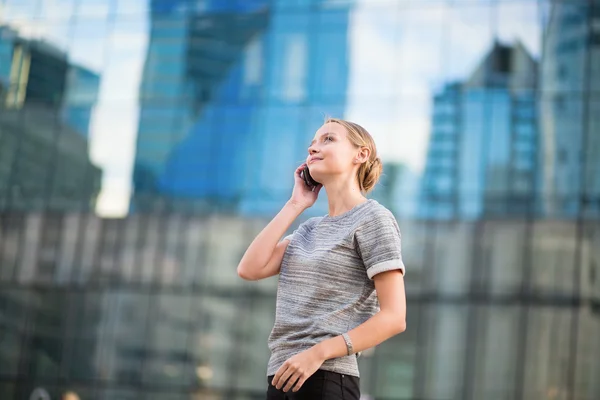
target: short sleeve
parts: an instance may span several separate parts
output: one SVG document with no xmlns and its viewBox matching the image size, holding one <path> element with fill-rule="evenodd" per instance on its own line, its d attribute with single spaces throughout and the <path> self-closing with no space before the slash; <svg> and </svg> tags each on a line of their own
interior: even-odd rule
<svg viewBox="0 0 600 400">
<path fill-rule="evenodd" d="M 405 275 L 405 267 L 402 259 L 401 244 L 401 235 L 399 227 L 396 220 L 391 212 L 385 210 L 369 216 L 367 221 L 360 226 L 355 232 L 355 242 L 356 248 L 365 266 L 369 279 L 380 273 L 396 269 L 401 270 L 402 274 Z"/>
</svg>

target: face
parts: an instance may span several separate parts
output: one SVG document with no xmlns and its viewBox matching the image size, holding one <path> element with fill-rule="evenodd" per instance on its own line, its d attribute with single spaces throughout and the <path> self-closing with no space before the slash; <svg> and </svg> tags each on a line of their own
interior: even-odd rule
<svg viewBox="0 0 600 400">
<path fill-rule="evenodd" d="M 356 165 L 353 162 L 360 150 L 348 140 L 346 128 L 338 123 L 329 122 L 323 125 L 316 133 L 308 149 L 307 163 L 312 177 L 319 182 L 323 182 L 329 175 L 337 175 L 352 171 Z"/>
</svg>

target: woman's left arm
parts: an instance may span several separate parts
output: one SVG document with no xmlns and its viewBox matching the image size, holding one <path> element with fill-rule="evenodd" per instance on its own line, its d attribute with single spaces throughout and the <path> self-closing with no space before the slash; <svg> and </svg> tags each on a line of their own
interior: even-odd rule
<svg viewBox="0 0 600 400">
<path fill-rule="evenodd" d="M 379 273 L 373 277 L 374 282 L 380 306 L 380 311 L 363 323 L 348 332 L 353 348 L 354 353 L 361 352 L 375 346 L 400 333 L 406 329 L 406 300 L 403 273 L 399 270 L 393 270 Z M 324 361 L 329 359 L 347 356 L 347 345 L 342 335 L 325 340 L 314 346 L 314 351 L 318 353 Z"/>
<path fill-rule="evenodd" d="M 389 271 L 378 273 L 373 279 L 380 306 L 380 311 L 363 323 L 347 333 L 353 346 L 353 353 L 360 352 L 375 346 L 400 333 L 406 329 L 406 301 L 403 272 L 397 268 Z M 293 387 L 293 391 L 298 391 L 303 384 L 326 360 L 345 356 L 349 353 L 344 336 L 340 335 L 320 342 L 311 348 L 288 359 L 274 376 L 272 384 L 279 389 L 288 381 L 283 389 L 286 393 Z"/>
</svg>

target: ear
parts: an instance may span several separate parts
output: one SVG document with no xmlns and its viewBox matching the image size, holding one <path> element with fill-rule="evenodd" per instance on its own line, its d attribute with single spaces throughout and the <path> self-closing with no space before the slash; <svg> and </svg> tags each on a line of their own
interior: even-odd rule
<svg viewBox="0 0 600 400">
<path fill-rule="evenodd" d="M 368 147 L 364 146 L 360 148 L 356 156 L 357 163 L 361 164 L 365 162 L 369 159 L 370 154 L 370 150 Z"/>
</svg>

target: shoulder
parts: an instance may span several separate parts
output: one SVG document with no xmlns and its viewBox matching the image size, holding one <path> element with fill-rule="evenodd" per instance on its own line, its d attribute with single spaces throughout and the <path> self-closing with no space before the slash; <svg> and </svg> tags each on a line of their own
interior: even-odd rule
<svg viewBox="0 0 600 400">
<path fill-rule="evenodd" d="M 356 222 L 355 229 L 355 234 L 359 234 L 363 237 L 372 237 L 374 241 L 379 237 L 389 232 L 395 232 L 396 234 L 400 234 L 400 229 L 397 221 L 393 213 L 388 209 L 373 199 L 370 205 L 364 211 Z"/>
<path fill-rule="evenodd" d="M 375 217 L 379 217 L 394 218 L 394 216 L 392 212 L 387 208 L 386 207 L 375 200 L 372 199 L 370 200 L 371 206 L 367 208 L 367 212 L 370 216 Z"/>
<path fill-rule="evenodd" d="M 396 222 L 396 218 L 390 210 L 375 200 L 371 199 L 369 207 L 366 208 L 365 211 L 361 217 L 361 223 L 370 225 L 393 222 L 394 223 Z"/>
</svg>

